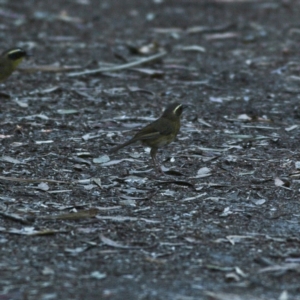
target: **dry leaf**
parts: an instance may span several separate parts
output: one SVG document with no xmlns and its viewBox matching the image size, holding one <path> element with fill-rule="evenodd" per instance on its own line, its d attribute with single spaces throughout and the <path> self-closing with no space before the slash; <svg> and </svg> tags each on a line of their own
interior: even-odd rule
<svg viewBox="0 0 300 300">
<path fill-rule="evenodd" d="M 7 162 L 14 164 L 25 164 L 23 163 L 19 160 L 13 158 L 9 156 L 1 156 L 0 159 L 0 161 Z"/>
<path fill-rule="evenodd" d="M 110 157 L 107 155 L 103 155 L 101 156 L 93 159 L 93 163 L 97 164 L 101 164 L 106 163 L 110 161 Z"/>
<path fill-rule="evenodd" d="M 47 183 L 43 182 L 42 182 L 40 183 L 39 183 L 37 188 L 44 191 L 48 191 L 49 189 L 49 185 Z"/>
<path fill-rule="evenodd" d="M 200 178 L 207 177 L 212 175 L 211 171 L 212 170 L 206 167 L 204 167 L 198 170 L 196 178 Z"/>
<path fill-rule="evenodd" d="M 206 51 L 206 49 L 204 47 L 196 45 L 193 45 L 189 46 L 184 46 L 180 48 L 180 50 L 185 51 L 189 51 L 200 52 L 205 53 Z"/>
</svg>

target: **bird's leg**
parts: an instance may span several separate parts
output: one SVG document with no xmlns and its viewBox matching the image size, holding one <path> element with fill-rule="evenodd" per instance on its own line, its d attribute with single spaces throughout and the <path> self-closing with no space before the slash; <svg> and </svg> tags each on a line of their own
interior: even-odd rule
<svg viewBox="0 0 300 300">
<path fill-rule="evenodd" d="M 151 148 L 150 154 L 154 165 L 157 172 L 161 174 L 165 174 L 164 173 L 161 168 L 156 158 L 157 148 Z"/>
</svg>

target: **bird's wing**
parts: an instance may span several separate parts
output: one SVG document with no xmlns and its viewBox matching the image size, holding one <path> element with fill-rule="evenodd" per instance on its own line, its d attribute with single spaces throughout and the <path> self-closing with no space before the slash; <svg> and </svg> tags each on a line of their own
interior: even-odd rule
<svg viewBox="0 0 300 300">
<path fill-rule="evenodd" d="M 155 138 L 161 136 L 166 136 L 172 134 L 172 130 L 173 130 L 172 124 L 170 124 L 170 121 L 163 118 L 159 118 L 161 119 L 157 120 L 143 128 L 142 130 L 135 135 L 133 139 L 136 140 L 146 140 Z"/>
</svg>

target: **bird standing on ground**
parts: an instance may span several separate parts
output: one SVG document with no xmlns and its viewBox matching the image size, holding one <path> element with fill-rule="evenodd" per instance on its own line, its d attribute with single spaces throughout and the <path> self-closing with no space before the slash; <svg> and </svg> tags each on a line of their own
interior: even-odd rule
<svg viewBox="0 0 300 300">
<path fill-rule="evenodd" d="M 13 48 L 3 52 L 0 57 L 0 82 L 1 82 L 7 79 L 13 72 L 22 61 L 27 55 L 26 51 L 20 48 Z"/>
<path fill-rule="evenodd" d="M 131 139 L 126 142 L 111 149 L 110 152 L 115 152 L 122 148 L 139 141 L 144 145 L 151 148 L 150 154 L 155 167 L 157 171 L 162 172 L 161 168 L 157 162 L 156 155 L 158 148 L 162 147 L 170 143 L 174 140 L 178 133 L 180 128 L 180 119 L 185 105 L 178 103 L 173 103 L 168 106 L 164 111 L 161 117 L 156 120 L 143 128 L 134 135 Z"/>
</svg>

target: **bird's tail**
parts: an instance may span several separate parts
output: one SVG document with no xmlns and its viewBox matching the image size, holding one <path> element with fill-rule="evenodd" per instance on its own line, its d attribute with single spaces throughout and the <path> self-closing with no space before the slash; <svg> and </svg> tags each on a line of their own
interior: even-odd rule
<svg viewBox="0 0 300 300">
<path fill-rule="evenodd" d="M 130 139 L 130 140 L 124 143 L 110 149 L 109 152 L 110 153 L 112 153 L 118 151 L 118 150 L 127 146 L 137 141 L 134 139 Z"/>
</svg>

